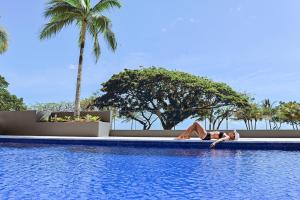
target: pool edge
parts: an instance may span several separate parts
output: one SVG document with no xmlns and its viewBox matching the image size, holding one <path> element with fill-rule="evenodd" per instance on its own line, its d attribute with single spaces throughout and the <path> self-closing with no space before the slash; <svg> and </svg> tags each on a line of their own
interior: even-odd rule
<svg viewBox="0 0 300 200">
<path fill-rule="evenodd" d="M 0 135 L 0 143 L 20 143 L 39 144 L 74 145 L 104 146 L 110 146 L 143 147 L 172 148 L 199 149 L 207 149 L 213 141 L 202 141 L 198 139 L 182 140 L 177 140 L 173 138 L 124 138 L 116 137 L 118 138 L 110 137 L 99 138 L 97 137 L 60 137 L 48 136 L 50 137 L 42 136 L 6 136 Z M 264 140 L 249 140 L 245 139 L 238 141 L 229 141 L 221 143 L 217 145 L 216 149 L 234 149 L 265 150 L 300 150 L 300 139 L 288 139 L 268 140 L 267 138 Z"/>
</svg>

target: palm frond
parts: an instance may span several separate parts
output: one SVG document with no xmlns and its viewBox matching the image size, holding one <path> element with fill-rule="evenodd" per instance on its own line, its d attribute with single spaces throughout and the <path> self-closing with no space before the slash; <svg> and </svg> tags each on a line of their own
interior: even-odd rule
<svg viewBox="0 0 300 200">
<path fill-rule="evenodd" d="M 85 0 L 86 9 L 89 10 L 91 9 L 91 4 L 90 0 Z"/>
<path fill-rule="evenodd" d="M 120 1 L 116 0 L 102 0 L 96 4 L 92 9 L 92 12 L 95 13 L 100 13 L 108 9 L 116 7 L 119 8 L 121 8 L 122 5 L 121 5 Z"/>
<path fill-rule="evenodd" d="M 117 47 L 117 43 L 115 35 L 110 28 L 107 28 L 103 34 L 104 34 L 104 37 L 106 40 L 110 49 L 113 51 L 115 51 Z"/>
<path fill-rule="evenodd" d="M 50 22 L 46 24 L 40 34 L 40 39 L 50 38 L 52 36 L 56 34 L 60 31 L 66 26 L 72 24 L 74 21 L 78 27 L 81 27 L 79 41 L 80 44 L 82 40 L 82 32 L 85 36 L 86 27 L 93 39 L 93 51 L 96 58 L 96 63 L 99 58 L 101 53 L 101 51 L 98 36 L 102 34 L 110 49 L 115 51 L 117 44 L 115 36 L 111 29 L 112 25 L 111 20 L 105 16 L 101 15 L 101 12 L 114 7 L 121 8 L 121 3 L 117 0 L 100 0 L 91 10 L 91 0 L 49 0 L 48 7 L 45 12 L 45 17 L 50 17 Z"/>
<path fill-rule="evenodd" d="M 56 4 L 60 4 L 63 3 L 67 4 L 72 7 L 77 8 L 81 8 L 81 4 L 79 0 L 51 0 L 48 4 L 50 7 Z"/>
<path fill-rule="evenodd" d="M 94 38 L 93 51 L 96 59 L 96 63 L 99 59 L 101 54 L 101 50 L 98 38 L 98 33 Z"/>
<path fill-rule="evenodd" d="M 95 15 L 91 18 L 94 29 L 99 33 L 100 31 L 103 35 L 105 40 L 108 44 L 108 46 L 111 50 L 115 51 L 117 47 L 117 43 L 116 40 L 115 35 L 111 29 L 112 25 L 111 20 L 105 16 L 100 15 Z"/>
<path fill-rule="evenodd" d="M 56 15 L 66 15 L 71 14 L 76 15 L 74 14 L 80 15 L 82 14 L 81 10 L 75 7 L 70 5 L 70 4 L 63 2 L 59 3 L 57 3 L 48 7 L 44 13 L 45 18 L 46 17 L 50 17 Z"/>
<path fill-rule="evenodd" d="M 96 14 L 94 14 L 90 19 L 90 24 L 92 24 L 97 31 L 98 29 L 98 32 L 104 32 L 105 30 L 106 29 L 111 27 L 112 25 L 111 20 L 105 16 Z"/>
<path fill-rule="evenodd" d="M 6 51 L 8 47 L 8 37 L 6 31 L 4 29 L 0 28 L 0 54 L 4 53 Z"/>
<path fill-rule="evenodd" d="M 85 0 L 77 0 L 80 2 L 81 8 L 83 8 L 85 11 L 87 8 L 87 6 Z"/>
<path fill-rule="evenodd" d="M 98 37 L 99 29 L 98 31 L 95 25 L 95 24 L 93 24 L 88 27 L 89 33 L 90 33 L 92 37 L 94 42 L 93 43 L 93 51 L 96 59 L 96 63 L 97 62 L 100 56 L 101 52 L 100 44 L 99 43 Z"/>
<path fill-rule="evenodd" d="M 60 33 L 61 29 L 68 25 L 72 24 L 74 22 L 74 18 L 67 18 L 63 19 L 53 20 L 45 25 L 40 34 L 40 39 L 50 38 L 51 36 L 56 35 L 59 31 Z"/>
</svg>

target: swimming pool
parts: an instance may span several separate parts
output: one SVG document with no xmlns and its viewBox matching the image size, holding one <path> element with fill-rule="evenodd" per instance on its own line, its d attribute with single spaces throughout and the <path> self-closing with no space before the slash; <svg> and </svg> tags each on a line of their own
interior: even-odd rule
<svg viewBox="0 0 300 200">
<path fill-rule="evenodd" d="M 218 150 L 145 147 L 132 147 L 120 146 L 116 147 L 108 146 L 67 145 L 0 143 L 0 199 L 140 199 L 300 199 L 300 151 L 264 150 Z"/>
</svg>

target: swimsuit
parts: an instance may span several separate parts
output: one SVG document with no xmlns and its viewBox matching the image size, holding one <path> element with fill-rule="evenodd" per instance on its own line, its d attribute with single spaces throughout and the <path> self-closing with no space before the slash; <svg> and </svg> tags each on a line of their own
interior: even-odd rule
<svg viewBox="0 0 300 200">
<path fill-rule="evenodd" d="M 211 133 L 208 132 L 206 136 L 204 136 L 206 137 L 201 140 L 211 140 Z M 220 131 L 222 132 L 219 132 L 219 138 L 222 138 L 224 136 L 224 132 Z"/>
</svg>

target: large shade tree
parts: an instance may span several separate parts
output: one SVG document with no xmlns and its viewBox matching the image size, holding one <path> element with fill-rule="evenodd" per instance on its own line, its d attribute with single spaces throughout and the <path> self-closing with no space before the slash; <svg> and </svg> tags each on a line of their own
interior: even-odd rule
<svg viewBox="0 0 300 200">
<path fill-rule="evenodd" d="M 227 85 L 223 83 L 215 83 L 214 86 L 213 86 L 216 92 L 216 95 L 209 95 L 207 100 L 209 101 L 210 105 L 208 108 L 198 110 L 196 116 L 199 120 L 204 120 L 208 119 L 209 126 L 208 127 L 209 130 L 216 130 L 220 129 L 221 124 L 226 120 L 228 123 L 228 119 L 233 116 L 236 111 L 240 108 L 244 108 L 248 106 L 249 104 L 249 98 L 247 95 L 239 93 L 235 91 Z"/>
<path fill-rule="evenodd" d="M 230 87 L 222 83 L 217 83 L 205 78 L 192 75 L 187 73 L 176 71 L 172 71 L 161 68 L 152 67 L 150 68 L 144 68 L 136 70 L 131 70 L 127 69 L 122 72 L 112 76 L 110 80 L 102 84 L 102 89 L 103 95 L 96 99 L 96 105 L 100 108 L 107 106 L 117 108 L 121 116 L 133 119 L 139 122 L 147 122 L 148 125 L 143 127 L 149 128 L 151 124 L 150 120 L 156 120 L 156 116 L 160 120 L 161 124 L 164 129 L 170 129 L 182 121 L 199 113 L 198 111 L 202 109 L 208 109 L 212 107 L 221 107 L 231 104 L 234 99 L 240 97 L 239 93 L 234 92 Z"/>
<path fill-rule="evenodd" d="M 8 37 L 6 31 L 2 28 L 0 26 L 0 54 L 4 53 L 7 49 L 8 47 Z"/>
<path fill-rule="evenodd" d="M 122 6 L 118 0 L 102 0 L 92 6 L 90 0 L 51 0 L 48 4 L 45 13 L 45 17 L 49 18 L 49 22 L 44 26 L 40 34 L 40 39 L 50 38 L 50 37 L 55 35 L 65 27 L 73 24 L 77 26 L 79 30 L 79 45 L 80 51 L 79 56 L 76 89 L 75 101 L 74 116 L 78 117 L 80 114 L 80 100 L 81 86 L 82 72 L 84 51 L 86 40 L 87 34 L 89 34 L 93 41 L 93 51 L 97 62 L 100 56 L 100 52 L 99 35 L 102 34 L 104 38 L 107 42 L 111 50 L 115 51 L 117 47 L 115 36 L 111 28 L 112 26 L 111 20 L 107 17 L 102 14 L 109 9 L 115 7 L 119 8 Z"/>
</svg>

